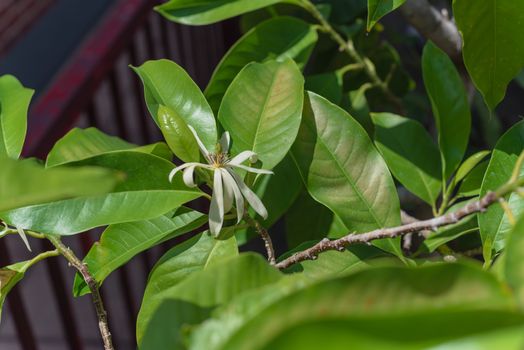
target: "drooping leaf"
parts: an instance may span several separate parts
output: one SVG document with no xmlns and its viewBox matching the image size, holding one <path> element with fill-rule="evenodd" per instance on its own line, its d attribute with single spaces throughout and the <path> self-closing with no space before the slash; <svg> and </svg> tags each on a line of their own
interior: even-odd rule
<svg viewBox="0 0 524 350">
<path fill-rule="evenodd" d="M 312 25 L 298 19 L 289 17 L 279 17 L 263 22 L 254 28 L 237 41 L 233 47 L 227 52 L 216 68 L 205 91 L 206 96 L 213 110 L 217 112 L 224 94 L 230 84 L 243 67 L 251 62 L 263 62 L 269 59 L 275 59 L 279 60 L 288 57 L 294 59 L 300 68 L 304 67 L 318 38 L 317 32 Z"/>
<path fill-rule="evenodd" d="M 157 125 L 159 125 L 159 119 L 158 112 L 160 105 L 166 106 L 189 125 L 193 127 L 208 150 L 214 151 L 217 140 L 217 131 L 215 119 L 211 108 L 198 87 L 184 70 L 174 62 L 163 59 L 161 60 L 149 61 L 138 67 L 133 68 L 140 77 L 144 85 L 144 91 L 147 106 Z"/>
<path fill-rule="evenodd" d="M 219 111 L 219 119 L 225 129 L 229 131 L 233 140 L 232 153 L 237 154 L 246 150 L 255 151 L 262 163 L 262 168 L 271 169 L 281 161 L 289 150 L 297 134 L 300 123 L 303 103 L 303 88 L 304 80 L 296 64 L 290 58 L 282 62 L 270 61 L 262 64 L 258 63 L 252 63 L 248 65 L 239 73 L 226 92 Z"/>
<path fill-rule="evenodd" d="M 122 175 L 108 169 L 90 167 L 46 169 L 42 166 L 30 160 L 19 161 L 6 158 L 1 161 L 2 165 L 0 173 L 0 212 L 21 207 L 81 196 L 100 195 L 111 191 L 122 178 Z"/>
<path fill-rule="evenodd" d="M 306 187 L 313 198 L 333 211 L 342 221 L 349 231 L 364 232 L 378 228 L 398 225 L 400 221 L 399 201 L 393 181 L 384 161 L 374 147 L 365 130 L 345 111 L 316 94 L 308 92 L 304 107 L 303 118 L 300 130 L 292 150 L 292 154 L 299 168 Z M 389 241 L 380 246 L 401 255 L 398 241 Z"/>
<path fill-rule="evenodd" d="M 508 236 L 503 264 L 503 269 L 504 277 L 515 293 L 515 296 L 521 307 L 524 307 L 524 263 L 522 258 L 524 253 L 524 215 L 520 218 L 512 229 Z"/>
<path fill-rule="evenodd" d="M 201 226 L 207 221 L 207 217 L 203 214 L 196 211 L 185 210 L 173 217 L 169 216 L 162 216 L 148 220 L 110 225 L 103 233 L 100 240 L 93 245 L 86 256 L 83 260 L 89 267 L 90 272 L 97 282 L 101 285 L 108 275 L 138 254 L 150 248 L 163 242 L 193 230 Z M 80 296 L 89 293 L 89 289 L 83 278 L 78 273 L 74 280 L 73 295 Z"/>
<path fill-rule="evenodd" d="M 518 157 L 524 148 L 524 121 L 520 121 L 509 130 L 501 137 L 492 153 L 490 161 L 484 177 L 480 193 L 481 198 L 489 191 L 496 190 L 510 179 Z M 486 261 L 491 261 L 492 257 L 492 253 L 499 253 L 505 246 L 505 242 L 507 235 L 511 229 L 511 225 L 506 214 L 500 205 L 492 205 L 485 213 L 479 214 L 479 224 L 483 245 L 489 244 L 491 248 L 484 257 Z M 508 195 L 506 199 L 513 214 L 517 217 L 524 212 L 524 201 L 516 193 Z M 521 170 L 520 176 L 524 176 L 524 169 Z"/>
<path fill-rule="evenodd" d="M 50 167 L 82 161 L 106 153 L 127 150 L 131 150 L 139 152 L 150 153 L 166 159 L 172 158 L 172 154 L 164 143 L 160 143 L 144 146 L 138 146 L 127 142 L 117 137 L 108 135 L 95 128 L 91 127 L 86 129 L 75 128 L 70 131 L 63 137 L 57 141 L 48 155 L 46 161 L 46 167 Z"/>
<path fill-rule="evenodd" d="M 441 167 L 439 151 L 432 139 L 423 126 L 416 121 L 388 113 L 377 113 L 372 115 L 372 119 L 375 125 L 375 142 L 391 171 L 400 183 L 404 185 L 407 189 L 433 207 L 441 190 Z"/>
<path fill-rule="evenodd" d="M 422 60 L 423 76 L 426 90 L 431 101 L 433 113 L 439 133 L 438 138 L 443 167 L 443 180 L 447 180 L 461 162 L 465 152 L 469 139 L 471 124 L 471 116 L 467 94 L 459 74 L 450 58 L 432 42 L 428 42 L 424 49 Z"/>
<path fill-rule="evenodd" d="M 17 159 L 21 153 L 25 138 L 27 126 L 27 114 L 30 101 L 34 91 L 25 87 L 14 77 L 10 75 L 5 75 L 0 77 L 0 158 L 7 157 Z"/>
<path fill-rule="evenodd" d="M 191 189 L 184 185 L 180 176 L 175 177 L 173 184 L 169 182 L 168 175 L 173 167 L 171 163 L 162 158 L 146 153 L 130 151 L 119 151 L 107 153 L 75 163 L 77 165 L 88 165 L 99 166 L 120 171 L 126 174 L 126 180 L 120 183 L 111 193 L 63 200 L 43 204 L 31 205 L 20 208 L 2 212 L 0 216 L 7 222 L 17 227 L 43 232 L 50 234 L 67 235 L 78 233 L 96 227 L 118 223 L 152 219 L 164 214 L 198 197 L 203 193 L 196 189 Z"/>
<path fill-rule="evenodd" d="M 524 43 L 520 35 L 521 26 L 524 21 L 524 0 L 477 0 L 474 7 L 468 0 L 454 0 L 453 5 L 453 11 L 458 28 L 462 35 L 464 43 L 463 48 L 463 56 L 465 65 L 475 85 L 481 92 L 488 107 L 493 110 L 504 97 L 507 85 L 521 70 L 524 66 Z"/>
<path fill-rule="evenodd" d="M 367 30 L 370 31 L 375 24 L 385 15 L 391 12 L 401 6 L 406 0 L 368 0 L 368 13 L 367 26 Z"/>
<path fill-rule="evenodd" d="M 204 0 L 196 2 L 193 0 L 170 0 L 156 7 L 154 9 L 168 19 L 175 22 L 190 25 L 200 25 L 211 24 L 271 5 L 278 3 L 284 3 L 300 4 L 300 0 Z"/>
<path fill-rule="evenodd" d="M 159 126 L 169 147 L 178 158 L 185 162 L 198 162 L 200 155 L 197 141 L 185 121 L 177 114 L 168 107 L 160 105 L 157 112 Z"/>
</svg>

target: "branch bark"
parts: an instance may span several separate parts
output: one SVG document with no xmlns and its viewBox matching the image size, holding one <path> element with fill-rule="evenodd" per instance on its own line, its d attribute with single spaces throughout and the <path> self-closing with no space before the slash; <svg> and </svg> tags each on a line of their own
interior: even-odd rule
<svg viewBox="0 0 524 350">
<path fill-rule="evenodd" d="M 244 220 L 248 223 L 249 226 L 253 227 L 262 239 L 264 243 L 266 249 L 268 260 L 271 265 L 276 265 L 276 258 L 273 245 L 272 240 L 267 230 L 256 220 L 250 217 L 246 210 L 246 212 L 244 216 Z"/>
<path fill-rule="evenodd" d="M 462 48 L 462 40 L 458 30 L 454 22 L 448 18 L 430 4 L 428 0 L 408 0 L 401 6 L 400 10 L 405 18 L 421 35 L 433 42 L 450 56 L 454 61 L 460 61 Z"/>
<path fill-rule="evenodd" d="M 99 328 L 102 338 L 104 346 L 104 350 L 114 350 L 114 347 L 112 343 L 111 334 L 109 330 L 107 316 L 99 290 L 98 284 L 94 278 L 90 273 L 86 264 L 85 264 L 76 256 L 72 250 L 64 245 L 61 240 L 60 237 L 52 235 L 46 235 L 46 237 L 55 247 L 61 255 L 65 257 L 72 266 L 80 273 L 90 289 L 93 303 L 94 304 L 98 320 Z"/>
</svg>

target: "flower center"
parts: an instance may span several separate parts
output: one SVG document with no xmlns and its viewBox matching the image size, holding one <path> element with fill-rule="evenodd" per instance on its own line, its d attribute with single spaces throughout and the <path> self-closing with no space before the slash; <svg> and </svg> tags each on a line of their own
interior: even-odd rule
<svg viewBox="0 0 524 350">
<path fill-rule="evenodd" d="M 229 155 L 226 153 L 219 152 L 215 153 L 210 153 L 209 156 L 211 161 L 211 165 L 216 168 L 218 168 L 223 167 L 228 161 L 229 163 Z"/>
</svg>

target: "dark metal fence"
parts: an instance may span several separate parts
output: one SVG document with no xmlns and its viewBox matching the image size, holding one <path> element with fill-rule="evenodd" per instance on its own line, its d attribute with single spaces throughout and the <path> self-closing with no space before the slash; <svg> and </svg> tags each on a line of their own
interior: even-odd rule
<svg viewBox="0 0 524 350">
<path fill-rule="evenodd" d="M 44 157 L 57 139 L 64 135 L 73 126 L 95 126 L 106 132 L 139 144 L 151 143 L 160 139 L 160 135 L 149 116 L 144 103 L 141 84 L 127 64 L 138 65 L 149 59 L 169 58 L 182 65 L 202 88 L 226 49 L 237 36 L 235 22 L 229 22 L 203 27 L 186 27 L 169 22 L 153 12 L 152 7 L 159 1 L 147 0 L 121 0 L 116 2 L 56 77 L 50 86 L 33 104 L 30 111 L 28 135 L 24 156 Z M 5 350 L 62 349 L 79 350 L 100 348 L 95 315 L 88 296 L 73 299 L 71 290 L 74 271 L 55 257 L 31 269 L 22 282 L 9 293 L 0 328 L 0 349 Z M 102 288 L 110 317 L 110 324 L 117 349 L 135 349 L 135 321 L 148 272 L 155 260 L 163 252 L 161 247 L 139 256 L 109 277 Z M 0 262 L 2 266 L 27 258 L 29 254 L 15 237 L 0 240 Z M 82 257 L 100 234 L 100 230 L 69 238 L 65 241 Z M 34 251 L 49 249 L 47 244 L 33 248 Z"/>
</svg>

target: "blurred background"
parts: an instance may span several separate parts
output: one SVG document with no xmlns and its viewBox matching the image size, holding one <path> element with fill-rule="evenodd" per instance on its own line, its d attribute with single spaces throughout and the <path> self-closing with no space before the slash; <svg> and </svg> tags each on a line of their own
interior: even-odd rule
<svg viewBox="0 0 524 350">
<path fill-rule="evenodd" d="M 152 121 L 143 102 L 142 85 L 128 64 L 139 65 L 149 59 L 168 58 L 183 66 L 197 83 L 204 88 L 214 68 L 227 49 L 240 35 L 235 21 L 200 27 L 179 26 L 162 18 L 151 9 L 160 1 L 151 0 L 0 0 L 0 75 L 13 74 L 26 86 L 36 90 L 29 112 L 29 127 L 24 156 L 43 158 L 57 139 L 74 126 L 85 127 L 94 126 L 109 134 L 118 136 L 140 145 L 161 140 L 161 135 Z M 84 350 L 101 348 L 96 318 L 89 296 L 74 299 L 71 292 L 74 273 L 61 259 L 49 259 L 31 269 L 20 284 L 11 291 L 4 307 L 0 328 L 0 350 Z M 107 279 L 102 290 L 108 312 L 115 345 L 119 349 L 135 349 L 135 321 L 148 272 L 165 247 L 160 247 L 138 257 Z M 32 257 L 18 238 L 0 239 L 0 266 Z M 84 256 L 93 242 L 98 239 L 100 231 L 76 236 L 65 240 L 79 256 Z M 33 242 L 33 252 L 47 249 Z"/>
</svg>

